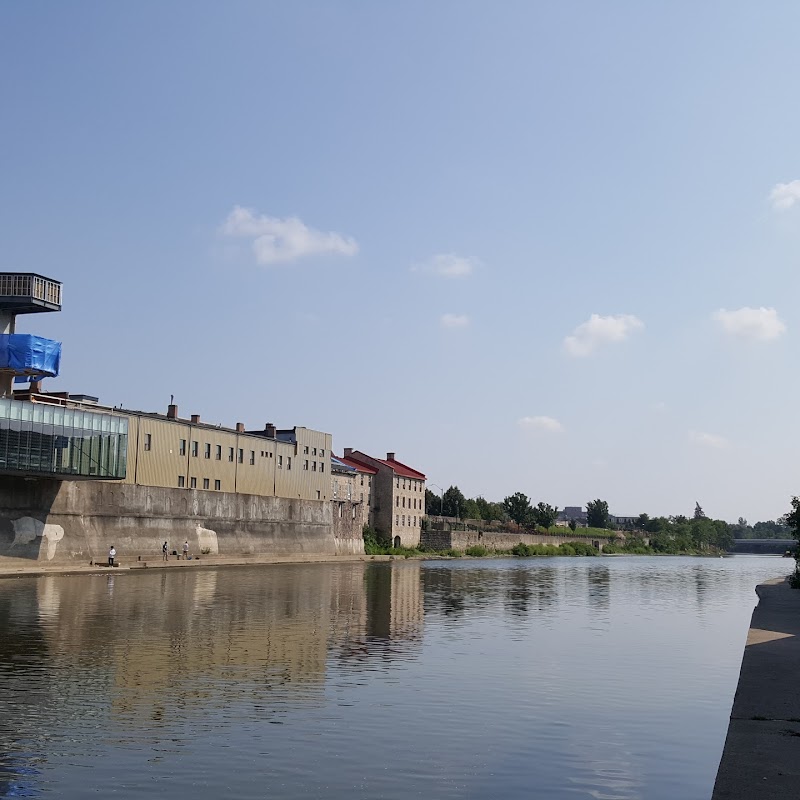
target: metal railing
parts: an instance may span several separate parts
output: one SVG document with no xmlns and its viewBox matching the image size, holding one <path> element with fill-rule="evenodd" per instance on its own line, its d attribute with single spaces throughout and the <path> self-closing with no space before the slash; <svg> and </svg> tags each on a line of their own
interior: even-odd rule
<svg viewBox="0 0 800 800">
<path fill-rule="evenodd" d="M 61 305 L 62 284 L 38 275 L 26 273 L 0 273 L 0 297 L 29 297 L 55 305 Z"/>
</svg>

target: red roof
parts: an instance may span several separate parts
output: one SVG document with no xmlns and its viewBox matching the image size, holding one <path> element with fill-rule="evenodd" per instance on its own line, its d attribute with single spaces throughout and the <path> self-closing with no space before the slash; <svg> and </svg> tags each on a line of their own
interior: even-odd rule
<svg viewBox="0 0 800 800">
<path fill-rule="evenodd" d="M 377 460 L 393 469 L 396 474 L 402 477 L 424 480 L 427 479 L 425 475 L 396 460 L 375 459 Z"/>
<path fill-rule="evenodd" d="M 350 456 L 346 457 L 342 457 L 336 456 L 337 459 L 344 463 L 344 464 L 353 468 L 360 472 L 363 472 L 369 474 L 377 474 L 377 470 L 374 468 Z"/>
</svg>

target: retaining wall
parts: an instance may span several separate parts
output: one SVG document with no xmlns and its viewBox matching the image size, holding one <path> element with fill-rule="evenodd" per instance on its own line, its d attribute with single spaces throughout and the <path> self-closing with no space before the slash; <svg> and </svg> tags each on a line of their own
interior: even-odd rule
<svg viewBox="0 0 800 800">
<path fill-rule="evenodd" d="M 0 481 L 0 556 L 48 561 L 105 560 L 109 546 L 115 545 L 120 562 L 141 556 L 158 557 L 165 540 L 171 550 L 181 551 L 184 540 L 188 540 L 191 554 L 252 555 L 334 554 L 358 551 L 358 538 L 343 529 L 335 536 L 330 501 L 302 500 L 208 491 L 151 487 L 96 481 L 58 481 L 47 479 L 27 479 L 4 477 Z"/>
<path fill-rule="evenodd" d="M 604 544 L 615 541 L 613 536 L 605 539 L 565 535 L 553 535 L 507 532 L 446 531 L 440 530 L 423 530 L 420 544 L 428 549 L 441 550 L 453 549 L 462 551 L 472 546 L 482 546 L 490 550 L 509 550 L 519 543 L 529 545 L 534 544 L 559 545 L 564 543 L 581 542 L 598 545 L 601 550 Z"/>
</svg>

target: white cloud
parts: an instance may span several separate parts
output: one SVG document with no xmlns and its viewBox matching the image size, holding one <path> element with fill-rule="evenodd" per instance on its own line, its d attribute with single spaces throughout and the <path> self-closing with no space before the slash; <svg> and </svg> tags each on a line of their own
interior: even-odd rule
<svg viewBox="0 0 800 800">
<path fill-rule="evenodd" d="M 440 323 L 443 328 L 450 329 L 454 329 L 468 327 L 470 320 L 468 316 L 449 313 L 441 315 Z"/>
<path fill-rule="evenodd" d="M 663 401 L 658 401 L 652 404 L 652 410 L 661 413 L 665 412 L 667 409 L 667 404 Z"/>
<path fill-rule="evenodd" d="M 563 346 L 568 354 L 575 357 L 582 357 L 590 355 L 599 346 L 606 343 L 622 342 L 633 332 L 644 327 L 644 323 L 635 316 L 626 314 L 620 315 L 601 316 L 593 313 L 588 320 L 576 327 L 572 334 L 564 339 Z"/>
<path fill-rule="evenodd" d="M 309 227 L 296 217 L 290 217 L 283 219 L 256 214 L 252 209 L 235 206 L 221 227 L 221 233 L 226 236 L 252 240 L 252 248 L 258 263 L 267 265 L 284 262 L 290 262 L 304 257 L 326 253 L 330 253 L 351 256 L 356 254 L 359 248 L 355 239 L 333 232 L 322 232 Z"/>
<path fill-rule="evenodd" d="M 477 260 L 457 255 L 453 253 L 447 254 L 436 254 L 426 261 L 412 266 L 412 271 L 417 271 L 429 273 L 433 273 L 446 278 L 460 278 L 465 277 L 471 274 L 478 264 Z"/>
<path fill-rule="evenodd" d="M 556 433 L 565 431 L 563 426 L 557 419 L 547 416 L 528 416 L 521 418 L 518 422 L 519 426 L 525 429 L 550 432 Z"/>
<path fill-rule="evenodd" d="M 789 209 L 800 201 L 800 180 L 795 180 L 788 183 L 779 183 L 774 186 L 769 196 L 773 209 L 781 211 Z"/>
<path fill-rule="evenodd" d="M 725 333 L 735 336 L 761 341 L 770 341 L 778 338 L 786 332 L 787 328 L 775 309 L 762 307 L 758 308 L 744 307 L 736 310 L 720 309 L 712 314 L 712 319 L 719 324 Z"/>
<path fill-rule="evenodd" d="M 725 438 L 721 436 L 704 432 L 689 431 L 689 440 L 693 443 L 698 445 L 715 449 L 723 449 L 729 446 L 729 441 Z"/>
</svg>

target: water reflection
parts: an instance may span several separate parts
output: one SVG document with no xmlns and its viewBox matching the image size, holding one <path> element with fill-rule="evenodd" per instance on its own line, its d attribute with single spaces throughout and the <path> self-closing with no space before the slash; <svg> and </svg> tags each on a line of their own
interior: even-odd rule
<svg viewBox="0 0 800 800">
<path fill-rule="evenodd" d="M 755 583 L 784 570 L 779 559 L 706 560 L 641 558 L 364 563 L 208 570 L 153 570 L 142 573 L 0 581 L 0 680 L 4 703 L 0 742 L 0 796 L 35 796 L 48 789 L 65 798 L 85 796 L 94 780 L 100 792 L 110 764 L 142 780 L 119 797 L 139 797 L 149 780 L 174 781 L 175 797 L 190 790 L 200 799 L 247 794 L 254 786 L 282 797 L 401 797 L 427 790 L 434 796 L 526 797 L 538 790 L 548 797 L 649 798 L 701 795 L 653 776 L 678 763 L 675 781 L 697 772 L 700 784 L 713 780 L 714 759 L 702 747 L 721 746 Z M 397 770 L 388 775 L 373 770 L 364 750 L 391 754 Z M 720 692 L 711 734 L 707 728 L 711 687 Z M 227 762 L 242 753 L 241 775 Z M 311 781 L 320 769 L 328 790 Z M 640 744 L 655 736 L 652 754 Z M 196 775 L 203 774 L 205 790 L 196 789 Z"/>
</svg>

